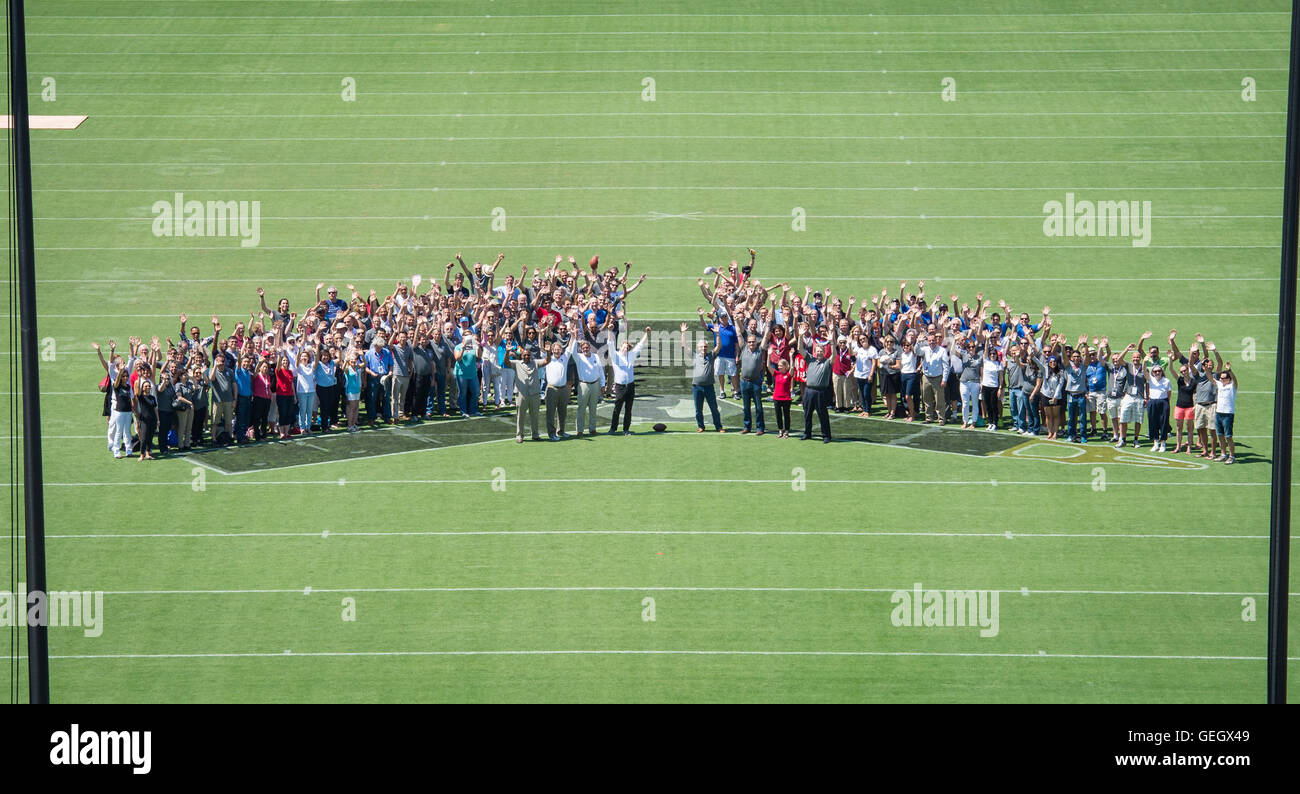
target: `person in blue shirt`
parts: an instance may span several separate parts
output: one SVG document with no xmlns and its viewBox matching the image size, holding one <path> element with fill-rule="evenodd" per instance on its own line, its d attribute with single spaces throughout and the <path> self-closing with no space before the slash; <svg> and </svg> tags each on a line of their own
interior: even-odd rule
<svg viewBox="0 0 1300 794">
<path fill-rule="evenodd" d="M 391 380 L 390 375 L 393 365 L 392 355 L 386 346 L 382 332 L 374 338 L 371 348 L 365 353 L 365 370 L 368 378 L 367 389 L 367 397 L 369 422 L 373 426 L 377 424 L 377 417 L 381 415 L 384 422 L 392 424 L 391 405 Z"/>
<path fill-rule="evenodd" d="M 237 386 L 235 429 L 235 443 L 243 443 L 247 441 L 246 432 L 251 425 L 252 395 L 253 357 L 246 354 L 240 359 L 238 367 L 234 369 Z"/>
<path fill-rule="evenodd" d="M 322 432 L 327 432 L 333 427 L 337 428 L 339 417 L 340 391 L 338 383 L 337 363 L 333 361 L 333 351 L 327 347 L 322 347 L 315 368 L 315 388 Z"/>
<path fill-rule="evenodd" d="M 1102 420 L 1103 437 L 1109 437 L 1107 402 L 1107 381 L 1108 369 L 1103 362 L 1099 361 L 1096 349 L 1088 348 L 1086 373 L 1087 385 L 1087 408 L 1092 435 L 1097 436 L 1097 418 L 1099 413 Z"/>
<path fill-rule="evenodd" d="M 325 301 L 326 305 L 326 316 L 328 320 L 332 322 L 341 313 L 346 310 L 348 306 L 347 302 L 338 297 L 338 291 L 336 287 L 330 286 L 327 292 L 328 299 Z M 321 302 L 320 291 L 326 285 L 322 282 L 316 286 L 316 297 L 318 306 Z"/>
<path fill-rule="evenodd" d="M 722 398 L 727 399 L 726 385 L 727 379 L 731 379 L 734 393 L 739 395 L 739 374 L 736 364 L 738 334 L 729 316 L 723 309 L 716 312 L 719 323 L 708 323 L 705 319 L 701 306 L 696 308 L 701 323 L 704 328 L 715 334 L 718 347 L 716 366 L 716 373 Z"/>
<path fill-rule="evenodd" d="M 473 334 L 465 334 L 463 342 L 454 348 L 454 371 L 458 389 L 459 406 L 462 417 L 482 416 L 478 406 L 479 391 L 478 364 L 480 349 Z"/>
</svg>

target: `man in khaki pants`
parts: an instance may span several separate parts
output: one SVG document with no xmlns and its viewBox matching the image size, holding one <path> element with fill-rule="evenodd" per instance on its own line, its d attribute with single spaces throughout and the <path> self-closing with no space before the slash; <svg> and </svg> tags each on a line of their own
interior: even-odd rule
<svg viewBox="0 0 1300 794">
<path fill-rule="evenodd" d="M 584 437 L 584 419 L 587 434 L 596 435 L 597 410 L 605 381 L 603 362 L 600 355 L 593 351 L 591 343 L 585 340 L 580 343 L 579 353 L 573 358 L 577 369 L 579 384 L 576 425 L 578 438 Z"/>
<path fill-rule="evenodd" d="M 925 344 L 918 344 L 915 349 L 918 356 L 918 363 L 923 371 L 922 400 L 925 408 L 924 421 L 944 424 L 947 407 L 946 384 L 950 369 L 949 352 L 941 343 L 936 333 L 932 332 L 927 335 Z"/>
<path fill-rule="evenodd" d="M 568 398 L 569 394 L 568 373 L 568 365 L 581 330 L 574 321 L 567 347 L 559 342 L 552 343 L 544 364 L 547 384 L 545 399 L 548 436 L 552 442 L 568 436 L 565 431 Z"/>
<path fill-rule="evenodd" d="M 515 385 L 518 395 L 518 401 L 516 425 L 517 429 L 516 442 L 521 444 L 524 439 L 525 420 L 526 414 L 530 421 L 531 437 L 532 441 L 539 441 L 539 426 L 540 384 L 539 369 L 528 348 L 521 349 L 512 346 L 507 363 L 513 367 L 516 376 Z"/>
</svg>

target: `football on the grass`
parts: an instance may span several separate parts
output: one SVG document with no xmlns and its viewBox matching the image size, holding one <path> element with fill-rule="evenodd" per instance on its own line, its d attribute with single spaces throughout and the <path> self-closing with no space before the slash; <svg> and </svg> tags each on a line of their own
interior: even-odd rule
<svg viewBox="0 0 1300 794">
<path fill-rule="evenodd" d="M 598 264 L 598 255 L 592 257 L 590 261 L 590 266 L 593 270 L 597 268 Z"/>
<path fill-rule="evenodd" d="M 667 429 L 665 424 L 661 423 L 658 423 L 653 426 L 653 430 L 656 432 L 663 432 Z"/>
</svg>

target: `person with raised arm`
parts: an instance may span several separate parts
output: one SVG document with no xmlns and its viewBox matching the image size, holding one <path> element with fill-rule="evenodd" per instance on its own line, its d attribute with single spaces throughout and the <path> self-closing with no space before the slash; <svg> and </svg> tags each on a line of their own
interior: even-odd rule
<svg viewBox="0 0 1300 794">
<path fill-rule="evenodd" d="M 688 341 L 688 326 L 684 322 L 681 326 L 681 343 L 684 354 L 692 361 L 692 392 L 698 432 L 704 432 L 703 406 L 707 402 L 715 429 L 719 433 L 725 432 L 721 423 L 713 381 L 715 365 L 721 346 L 721 334 L 714 333 L 714 344 L 711 349 L 706 339 L 701 339 L 697 345 L 697 349 L 693 355 Z"/>
<path fill-rule="evenodd" d="M 766 429 L 763 402 L 763 387 L 766 351 L 769 335 L 765 334 L 760 338 L 751 332 L 746 338 L 745 346 L 741 350 L 739 356 L 740 382 L 740 393 L 743 411 L 743 425 L 742 434 L 747 434 L 754 430 L 758 436 L 765 435 Z"/>
<path fill-rule="evenodd" d="M 584 337 L 579 343 L 577 352 L 572 359 L 576 366 L 578 381 L 578 397 L 575 422 L 578 438 L 599 435 L 596 427 L 597 411 L 605 381 L 605 374 L 601 358 L 590 341 Z"/>
<path fill-rule="evenodd" d="M 1235 444 L 1233 440 L 1233 427 L 1235 416 L 1235 402 L 1238 386 L 1237 378 L 1231 367 L 1231 362 L 1223 362 L 1219 358 L 1220 366 L 1215 383 L 1216 417 L 1216 433 L 1222 446 L 1222 453 L 1214 459 L 1220 460 L 1227 464 L 1235 464 Z"/>
<path fill-rule="evenodd" d="M 531 433 L 531 440 L 540 442 L 539 429 L 539 412 L 541 393 L 540 367 L 533 357 L 531 349 L 527 347 L 512 346 L 508 352 L 507 364 L 515 372 L 514 385 L 518 395 L 516 415 L 516 443 L 523 443 L 526 424 Z"/>
<path fill-rule="evenodd" d="M 646 325 L 642 338 L 634 347 L 626 337 L 618 349 L 611 354 L 611 363 L 614 373 L 614 404 L 610 430 L 611 435 L 617 431 L 621 411 L 623 415 L 623 436 L 629 435 L 636 388 L 634 367 L 638 358 L 644 350 L 652 329 Z"/>
<path fill-rule="evenodd" d="M 562 344 L 557 338 L 547 350 L 547 357 L 543 363 L 546 381 L 545 403 L 546 407 L 546 418 L 549 440 L 556 441 L 568 437 L 565 427 L 567 423 L 567 402 L 569 389 L 568 370 L 571 357 L 575 350 L 580 333 L 578 325 L 578 315 L 575 308 L 571 322 L 571 330 L 567 344 Z M 548 327 L 546 333 L 550 334 L 552 330 Z"/>
<path fill-rule="evenodd" d="M 831 443 L 832 437 L 829 420 L 829 407 L 833 398 L 831 390 L 832 358 L 829 344 L 818 341 L 807 349 L 802 333 L 798 340 L 800 351 L 804 355 L 806 364 L 804 397 L 803 401 L 804 421 L 804 430 L 801 440 L 811 440 L 813 415 L 817 414 L 823 443 Z"/>
</svg>

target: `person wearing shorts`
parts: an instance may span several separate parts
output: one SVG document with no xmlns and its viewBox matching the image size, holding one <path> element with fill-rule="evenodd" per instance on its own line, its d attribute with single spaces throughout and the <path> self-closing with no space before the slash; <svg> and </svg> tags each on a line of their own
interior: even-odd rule
<svg viewBox="0 0 1300 794">
<path fill-rule="evenodd" d="M 1129 424 L 1134 427 L 1134 448 L 1141 448 L 1140 432 L 1143 412 L 1148 398 L 1148 380 L 1143 366 L 1140 352 L 1133 351 L 1131 365 L 1127 367 L 1128 374 L 1124 394 L 1120 407 L 1118 449 L 1126 445 L 1126 434 Z M 1136 346 L 1130 346 L 1131 350 Z"/>
<path fill-rule="evenodd" d="M 1194 411 L 1193 426 L 1198 437 L 1200 451 L 1198 457 L 1215 458 L 1215 448 L 1221 449 L 1215 423 L 1216 413 L 1215 385 L 1213 381 L 1213 373 L 1208 366 L 1208 362 L 1193 361 L 1190 365 L 1190 372 L 1193 382 Z"/>
<path fill-rule="evenodd" d="M 1104 437 L 1109 434 L 1108 415 L 1108 399 L 1106 394 L 1107 378 L 1107 368 L 1104 363 L 1098 359 L 1097 351 L 1089 349 L 1087 356 L 1088 363 L 1085 369 L 1087 382 L 1086 408 L 1089 420 L 1091 434 L 1095 437 Z M 1099 435 L 1097 428 L 1097 422 L 1099 415 L 1102 421 L 1102 429 Z"/>
<path fill-rule="evenodd" d="M 1176 383 L 1177 393 L 1173 414 L 1176 433 L 1176 447 L 1174 452 L 1191 452 L 1195 412 L 1195 382 L 1184 357 L 1181 362 Z M 1184 431 L 1186 431 L 1186 443 L 1184 443 Z"/>
</svg>

